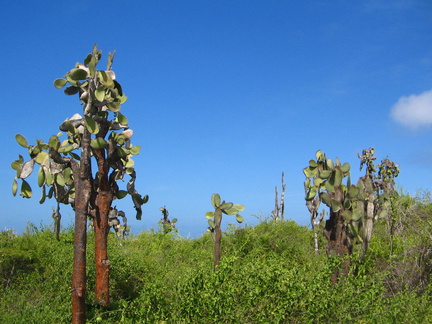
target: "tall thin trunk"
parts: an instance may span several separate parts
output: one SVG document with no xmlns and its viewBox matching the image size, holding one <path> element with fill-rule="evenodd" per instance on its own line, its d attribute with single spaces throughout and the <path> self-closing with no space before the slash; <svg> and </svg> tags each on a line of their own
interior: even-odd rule
<svg viewBox="0 0 432 324">
<path fill-rule="evenodd" d="M 110 262 L 108 256 L 108 244 L 109 224 L 108 224 L 110 208 L 113 200 L 113 192 L 108 178 L 109 167 L 104 154 L 104 150 L 98 150 L 93 153 L 97 159 L 98 167 L 99 190 L 96 199 L 96 211 L 94 219 L 95 241 L 95 263 L 96 269 L 95 292 L 95 300 L 101 304 L 106 306 L 110 304 L 109 287 Z"/>
<path fill-rule="evenodd" d="M 275 186 L 275 207 L 273 213 L 273 217 L 277 222 L 279 219 L 279 210 L 278 195 L 279 197 L 278 192 L 278 188 L 279 187 Z"/>
<path fill-rule="evenodd" d="M 221 229 L 222 215 L 222 211 L 219 209 L 217 209 L 215 217 L 215 234 L 214 241 L 215 239 L 214 258 L 214 269 L 215 271 L 217 267 L 220 263 L 221 255 L 221 245 L 222 233 Z"/>
<path fill-rule="evenodd" d="M 74 256 L 72 280 L 72 323 L 85 323 L 85 312 L 86 314 L 85 305 L 86 283 L 86 213 L 83 209 L 88 207 L 83 204 L 77 202 L 75 206 L 75 225 L 74 248 Z M 78 193 L 75 198 L 79 198 Z"/>
<path fill-rule="evenodd" d="M 322 210 L 318 218 L 318 214 L 317 210 L 320 203 L 318 198 L 316 197 L 313 202 L 316 204 L 311 204 L 312 208 L 311 209 L 311 220 L 312 228 L 314 236 L 314 244 L 315 254 L 318 255 L 319 253 L 319 244 L 318 231 L 319 227 L 325 216 L 325 210 Z"/>
<path fill-rule="evenodd" d="M 72 160 L 72 167 L 74 176 L 75 196 L 75 223 L 74 246 L 74 256 L 72 280 L 72 324 L 78 324 L 85 323 L 86 311 L 85 301 L 86 291 L 86 233 L 88 207 L 91 191 L 91 177 L 90 154 L 90 134 L 85 128 L 82 140 L 82 152 L 80 164 Z"/>
<path fill-rule="evenodd" d="M 275 190 L 275 207 L 271 215 L 276 221 L 284 220 L 284 199 L 286 186 L 284 183 L 284 172 L 282 172 L 282 186 L 281 199 L 280 206 L 278 201 L 279 197 L 278 192 L 278 188 L 276 185 Z"/>
<path fill-rule="evenodd" d="M 221 255 L 221 244 L 222 232 L 220 226 L 221 225 L 216 225 L 215 228 L 215 240 L 214 259 L 214 267 L 215 271 L 217 267 L 220 263 Z"/>
<path fill-rule="evenodd" d="M 282 172 L 282 188 L 281 197 L 280 212 L 280 216 L 281 220 L 284 220 L 285 216 L 284 200 L 285 196 L 286 185 L 284 183 L 284 172 Z"/>
<path fill-rule="evenodd" d="M 368 194 L 368 200 L 366 210 L 366 221 L 364 229 L 365 233 L 365 236 L 363 242 L 363 252 L 361 258 L 362 259 L 364 259 L 368 250 L 370 241 L 372 236 L 374 217 L 374 194 L 373 192 Z"/>
<path fill-rule="evenodd" d="M 315 229 L 313 229 L 314 233 L 314 250 L 316 255 L 318 255 L 319 251 L 319 245 L 318 234 Z"/>
</svg>

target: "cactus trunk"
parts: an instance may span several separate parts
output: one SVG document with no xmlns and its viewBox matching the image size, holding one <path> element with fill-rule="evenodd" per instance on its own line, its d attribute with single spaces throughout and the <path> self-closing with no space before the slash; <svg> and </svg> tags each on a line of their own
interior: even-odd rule
<svg viewBox="0 0 432 324">
<path fill-rule="evenodd" d="M 220 214 L 220 217 L 215 217 L 216 221 L 214 230 L 215 234 L 214 238 L 215 242 L 214 251 L 214 267 L 215 271 L 217 267 L 220 263 L 221 255 L 221 246 L 222 234 L 221 225 L 222 217 L 222 213 L 219 209 L 216 213 Z"/>
<path fill-rule="evenodd" d="M 369 194 L 366 210 L 366 219 L 364 229 L 363 251 L 362 256 L 363 260 L 368 250 L 369 244 L 372 236 L 374 217 L 374 192 L 370 193 Z"/>
<path fill-rule="evenodd" d="M 95 300 L 102 305 L 106 306 L 110 304 L 109 289 L 109 284 L 110 262 L 108 258 L 108 242 L 109 224 L 108 224 L 110 208 L 113 200 L 113 191 L 108 176 L 109 168 L 103 150 L 95 150 L 94 154 L 97 160 L 98 167 L 99 187 L 96 200 L 96 212 L 94 216 L 95 244 L 95 261 L 96 269 L 95 292 Z"/>
<path fill-rule="evenodd" d="M 341 263 L 340 268 L 335 269 L 331 277 L 333 284 L 337 283 L 338 279 L 342 276 L 346 276 L 348 273 L 350 262 L 349 256 L 351 255 L 352 251 L 352 247 L 346 234 L 347 230 L 342 217 L 339 212 L 331 212 L 330 219 L 326 221 L 326 230 L 328 234 L 327 255 L 330 256 L 337 256 L 347 259 Z"/>
<path fill-rule="evenodd" d="M 72 324 L 78 324 L 85 323 L 86 309 L 85 301 L 86 291 L 86 241 L 87 235 L 86 231 L 87 223 L 88 206 L 92 189 L 90 181 L 91 177 L 90 156 L 90 134 L 86 129 L 83 134 L 82 145 L 82 154 L 79 167 L 77 162 L 73 161 L 72 166 L 76 191 L 75 216 L 74 254 L 73 270 L 72 277 Z"/>
</svg>

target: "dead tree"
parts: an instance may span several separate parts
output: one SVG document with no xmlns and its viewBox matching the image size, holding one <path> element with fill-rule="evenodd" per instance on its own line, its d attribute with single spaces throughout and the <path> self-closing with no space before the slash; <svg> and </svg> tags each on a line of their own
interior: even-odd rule
<svg viewBox="0 0 432 324">
<path fill-rule="evenodd" d="M 272 211 L 271 216 L 274 220 L 278 221 L 280 220 L 284 220 L 284 201 L 286 186 L 284 183 L 284 172 L 282 172 L 282 185 L 281 200 L 279 205 L 278 198 L 279 200 L 278 188 L 276 185 L 275 190 L 275 209 Z"/>
</svg>

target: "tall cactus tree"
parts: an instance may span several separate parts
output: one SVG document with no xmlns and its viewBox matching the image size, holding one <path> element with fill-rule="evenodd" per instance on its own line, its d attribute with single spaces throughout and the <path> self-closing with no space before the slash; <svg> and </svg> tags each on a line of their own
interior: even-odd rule
<svg viewBox="0 0 432 324">
<path fill-rule="evenodd" d="M 36 145 L 29 145 L 25 137 L 20 134 L 16 135 L 17 142 L 29 151 L 30 160 L 25 162 L 22 155 L 10 165 L 17 171 L 12 187 L 12 192 L 15 196 L 19 188 L 17 179 L 21 180 L 20 195 L 25 198 L 32 197 L 32 190 L 26 179 L 32 172 L 35 165 L 39 165 L 38 176 L 38 186 L 42 188 L 41 204 L 47 198 L 54 198 L 59 203 L 71 205 L 75 212 L 74 258 L 72 284 L 72 323 L 85 323 L 86 265 L 86 239 L 87 217 L 92 219 L 95 233 L 96 291 L 96 300 L 104 305 L 109 305 L 109 277 L 110 263 L 107 252 L 107 238 L 110 226 L 109 216 L 113 200 L 131 196 L 137 213 L 137 219 L 141 219 L 142 211 L 141 206 L 148 201 L 148 196 L 140 196 L 135 188 L 136 174 L 132 157 L 140 152 L 140 147 L 130 144 L 133 131 L 129 128 L 127 118 L 120 112 L 121 106 L 127 99 L 111 68 L 113 61 L 114 53 L 108 55 L 108 62 L 106 70 L 98 70 L 96 66 L 101 58 L 101 51 L 94 45 L 92 52 L 86 57 L 83 64 L 78 64 L 63 77 L 54 81 L 54 86 L 60 89 L 66 86 L 64 92 L 68 95 L 77 95 L 83 107 L 82 115 L 76 114 L 62 123 L 59 127 L 62 132 L 52 135 L 47 143 L 37 139 Z M 130 177 L 125 190 L 120 190 L 117 181 L 123 180 L 126 175 Z M 60 140 L 63 131 L 68 136 L 64 141 Z M 96 171 L 92 170 L 92 160 L 95 164 Z M 59 221 L 59 215 L 55 215 Z"/>
<path fill-rule="evenodd" d="M 244 211 L 245 207 L 239 204 L 227 203 L 225 201 L 221 201 L 221 198 L 219 194 L 213 194 L 211 198 L 211 202 L 213 207 L 214 207 L 215 211 L 207 212 L 205 215 L 208 220 L 209 229 L 212 233 L 215 245 L 214 246 L 214 268 L 215 270 L 220 263 L 222 248 L 221 250 L 222 231 L 221 229 L 222 217 L 223 214 L 230 215 L 235 215 L 237 223 L 242 223 L 244 219 L 239 213 L 240 211 Z"/>
<path fill-rule="evenodd" d="M 347 261 L 342 264 L 342 274 L 347 274 L 350 262 L 349 257 L 352 253 L 354 243 L 363 243 L 363 258 L 366 253 L 372 236 L 373 223 L 376 218 L 386 213 L 389 206 L 386 196 L 379 197 L 380 190 L 383 186 L 384 180 L 377 180 L 376 171 L 373 161 L 375 160 L 373 148 L 364 151 L 360 157 L 361 161 L 360 169 L 366 165 L 366 174 L 358 180 L 357 185 L 352 185 L 350 177 L 350 165 L 346 163 L 342 165 L 338 159 L 334 162 L 326 157 L 322 151 L 317 151 L 315 160 L 309 160 L 309 166 L 303 169 L 306 179 L 304 184 L 306 195 L 306 204 L 311 214 L 312 223 L 318 218 L 318 210 L 322 201 L 329 209 L 329 218 L 326 222 L 324 233 L 328 241 L 327 250 L 328 255 L 348 256 Z M 332 277 L 333 282 L 337 281 L 340 273 L 336 270 Z M 383 173 L 389 173 L 394 177 L 395 173 L 386 169 Z M 382 162 L 391 169 L 394 165 Z M 342 182 L 346 177 L 346 185 Z M 387 183 L 395 184 L 387 179 Z"/>
<path fill-rule="evenodd" d="M 312 215 L 312 219 L 317 218 L 320 202 L 324 202 L 330 209 L 330 217 L 326 222 L 325 233 L 328 240 L 327 251 L 328 255 L 336 255 L 341 256 L 350 255 L 352 251 L 352 243 L 349 235 L 347 221 L 346 223 L 348 204 L 349 200 L 345 199 L 349 196 L 348 189 L 350 185 L 349 181 L 350 167 L 349 163 L 341 164 L 338 158 L 335 163 L 332 159 L 328 159 L 322 151 L 316 152 L 316 160 L 309 160 L 309 166 L 302 170 L 306 176 L 305 186 L 306 194 L 306 204 Z M 343 184 L 343 178 L 348 178 L 348 185 Z"/>
<path fill-rule="evenodd" d="M 392 234 L 391 228 L 392 218 L 392 210 L 394 203 L 394 198 L 398 196 L 395 186 L 395 179 L 399 173 L 399 166 L 387 158 L 381 161 L 378 167 L 378 173 L 374 163 L 376 157 L 374 156 L 375 148 L 364 149 L 359 156 L 360 162 L 360 170 L 365 166 L 366 174 L 360 178 L 357 184 L 359 189 L 358 204 L 364 211 L 364 217 L 362 227 L 363 254 L 362 259 L 367 252 L 372 235 L 374 220 L 381 218 L 386 218 L 389 224 L 390 234 Z"/>
<path fill-rule="evenodd" d="M 374 181 L 376 170 L 374 163 L 376 159 L 373 147 L 368 149 L 363 150 L 362 155 L 359 154 L 360 161 L 360 171 L 365 165 L 365 175 L 359 179 L 357 186 L 359 189 L 359 205 L 361 209 L 363 209 L 364 218 L 363 227 L 363 258 L 367 252 L 372 235 L 374 219 L 376 212 L 376 185 Z"/>
<path fill-rule="evenodd" d="M 396 190 L 395 185 L 395 179 L 400 173 L 399 166 L 389 159 L 385 158 L 378 166 L 378 174 L 376 178 L 377 190 L 379 197 L 379 204 L 383 212 L 381 218 L 386 217 L 387 219 L 390 234 L 392 237 L 394 233 L 395 221 L 395 216 L 398 212 L 392 209 L 395 204 L 391 203 L 400 198 Z"/>
</svg>

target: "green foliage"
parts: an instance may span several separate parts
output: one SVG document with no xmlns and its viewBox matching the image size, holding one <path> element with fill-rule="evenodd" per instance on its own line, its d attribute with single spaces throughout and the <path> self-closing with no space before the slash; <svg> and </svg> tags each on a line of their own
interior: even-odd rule
<svg viewBox="0 0 432 324">
<path fill-rule="evenodd" d="M 105 323 L 218 323 L 423 323 L 432 322 L 431 286 L 428 281 L 417 280 L 430 269 L 430 258 L 427 251 L 432 249 L 429 234 L 432 229 L 425 211 L 431 205 L 427 201 L 412 199 L 411 204 L 401 211 L 400 217 L 405 218 L 404 226 L 398 227 L 391 249 L 386 220 L 378 220 L 370 248 L 370 252 L 364 260 L 355 257 L 350 274 L 338 284 L 332 285 L 330 275 L 341 262 L 339 258 L 327 258 L 323 250 L 317 255 L 311 253 L 312 231 L 291 221 L 264 222 L 254 227 L 229 228 L 224 238 L 224 255 L 217 272 L 211 270 L 211 235 L 206 234 L 191 241 L 169 233 L 144 232 L 124 240 L 117 240 L 114 234 L 110 235 L 111 284 L 114 303 L 107 308 L 93 302 L 92 284 L 95 274 L 94 265 L 89 262 L 89 293 L 87 297 L 88 323 L 95 323 L 99 317 Z M 5 323 L 57 323 L 70 322 L 70 283 L 73 242 L 73 230 L 62 230 L 60 243 L 55 240 L 49 227 L 38 228 L 30 224 L 26 234 L 18 236 L 11 231 L 0 232 L 0 264 L 3 288 L 0 292 L 0 322 Z M 94 237 L 90 232 L 88 239 L 88 250 L 93 251 Z M 93 257 L 91 253 L 87 257 L 90 262 Z M 217 292 L 213 287 L 222 287 Z"/>
</svg>

